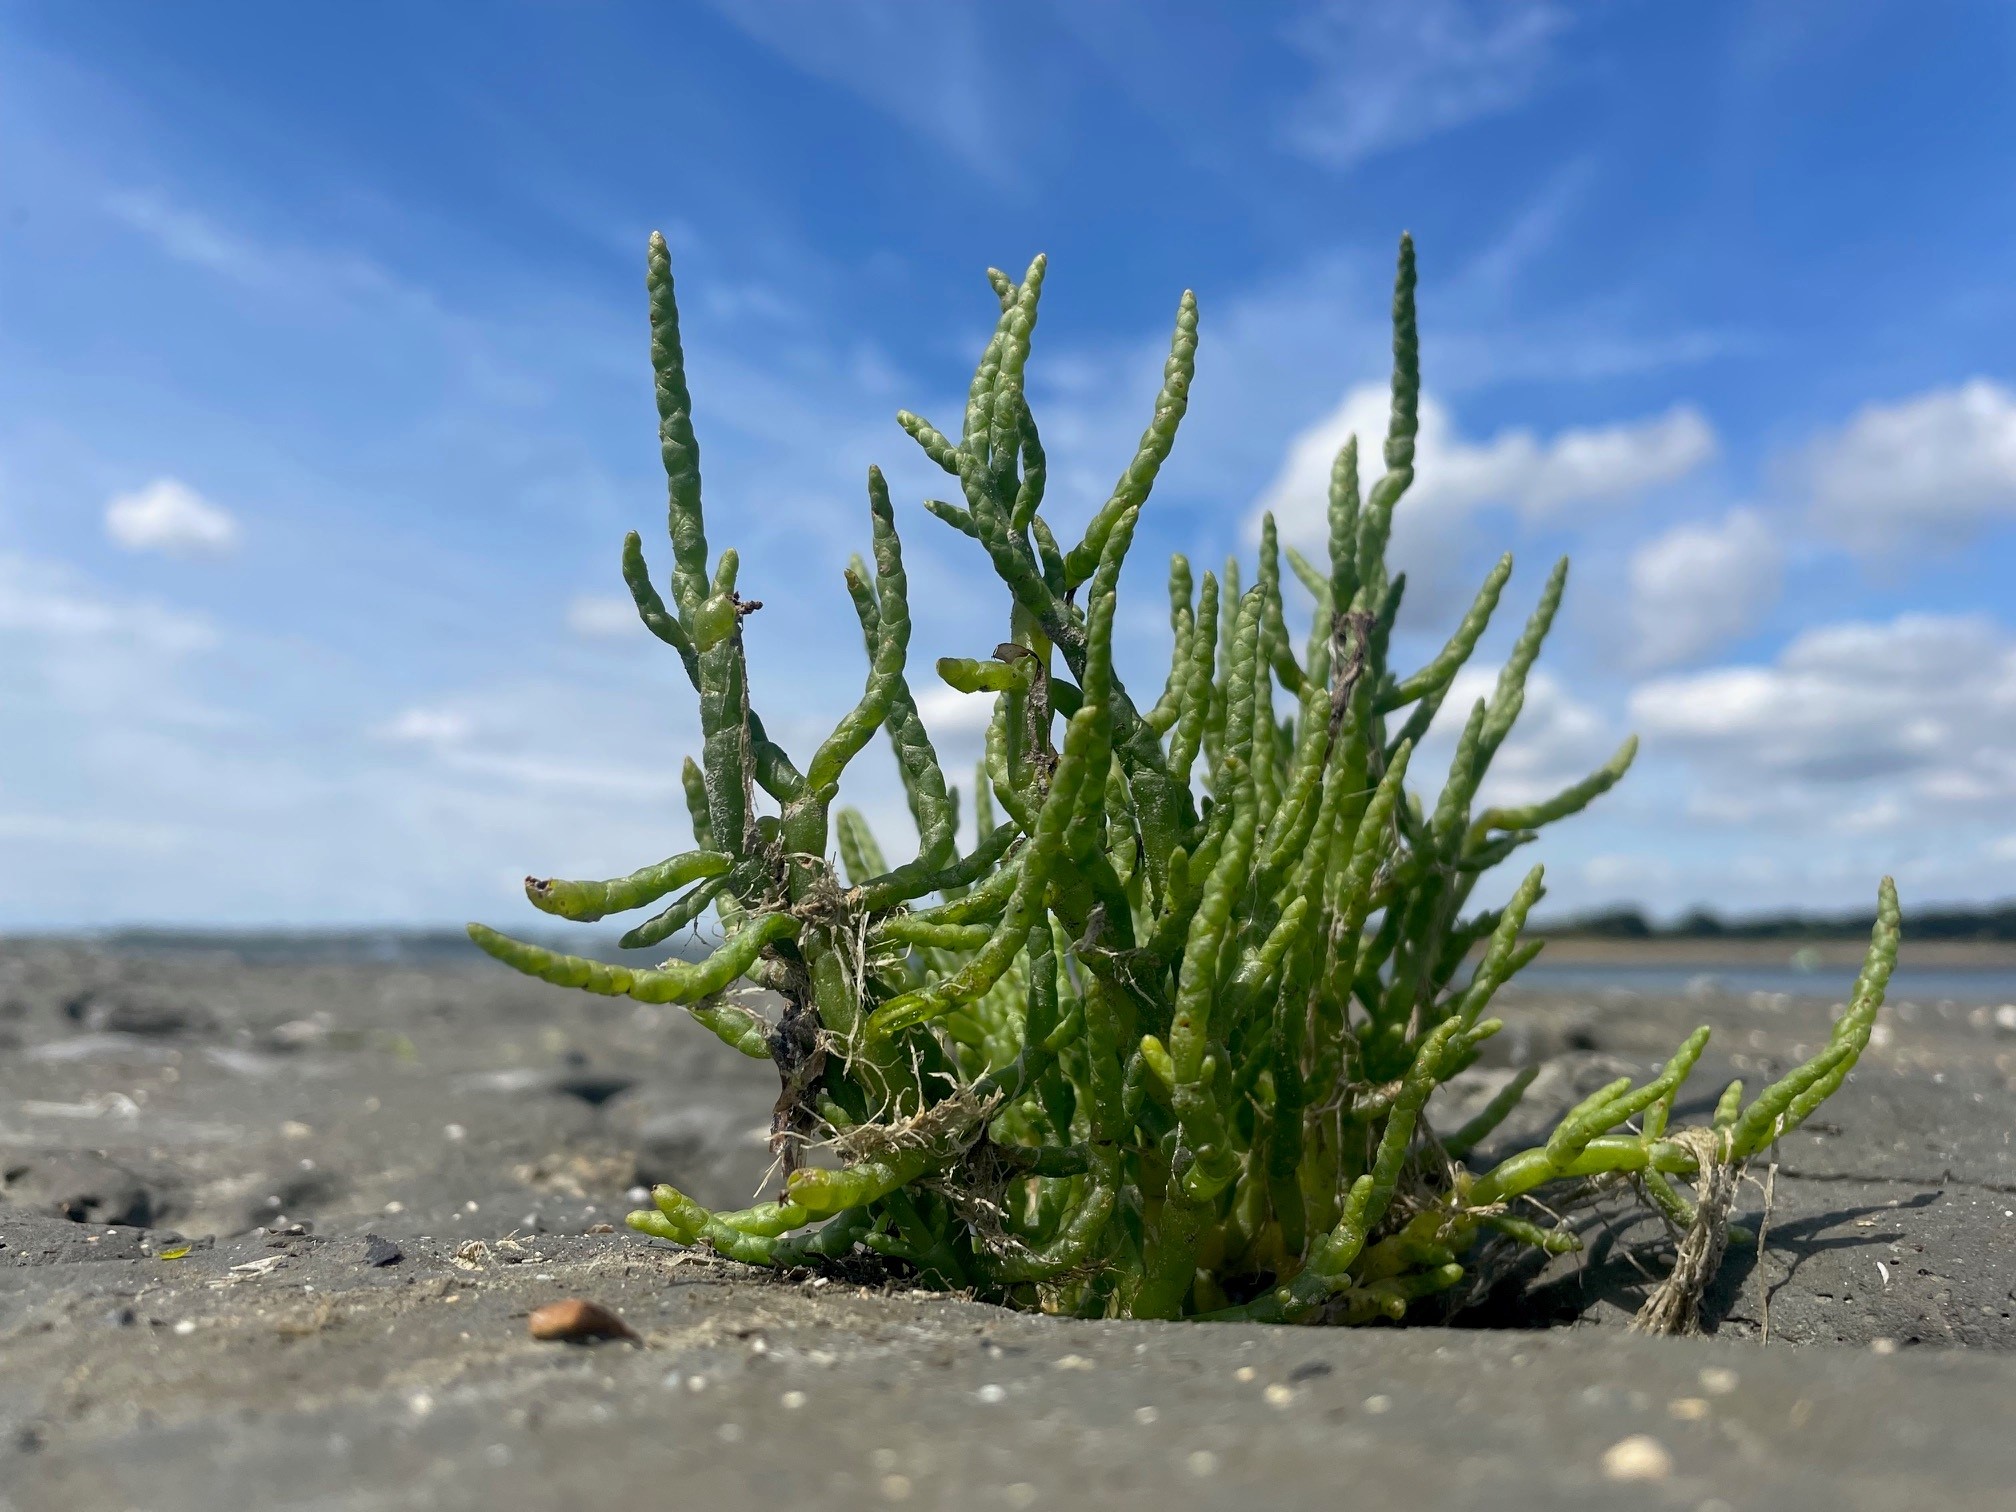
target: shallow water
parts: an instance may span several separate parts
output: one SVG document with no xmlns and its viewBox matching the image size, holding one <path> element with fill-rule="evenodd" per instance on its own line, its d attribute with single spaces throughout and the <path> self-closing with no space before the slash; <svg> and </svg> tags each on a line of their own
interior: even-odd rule
<svg viewBox="0 0 2016 1512">
<path fill-rule="evenodd" d="M 1660 997 L 1764 993 L 1838 1001 L 1847 998 L 1855 980 L 1855 968 L 1826 965 L 1811 968 L 1741 964 L 1705 967 L 1700 964 L 1547 963 L 1543 957 L 1518 975 L 1517 984 L 1527 990 L 1582 994 L 1621 990 Z M 2016 1003 L 2016 967 L 1907 967 L 1893 973 L 1888 1000 L 1997 1006 Z"/>
</svg>

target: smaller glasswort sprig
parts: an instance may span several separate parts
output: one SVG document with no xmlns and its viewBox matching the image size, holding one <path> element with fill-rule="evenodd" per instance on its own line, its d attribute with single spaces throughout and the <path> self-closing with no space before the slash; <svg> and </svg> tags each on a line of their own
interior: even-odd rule
<svg viewBox="0 0 2016 1512">
<path fill-rule="evenodd" d="M 654 235 L 646 278 L 672 556 L 669 603 L 654 584 L 637 534 L 624 541 L 621 569 L 645 625 L 677 653 L 700 703 L 702 756 L 684 767 L 695 848 L 610 882 L 527 879 L 536 908 L 578 922 L 670 901 L 622 943 L 657 945 L 714 913 L 722 942 L 706 957 L 641 970 L 558 953 L 472 924 L 475 943 L 507 964 L 556 985 L 674 1005 L 781 1076 L 771 1135 L 783 1177 L 777 1200 L 717 1213 L 662 1185 L 632 1228 L 764 1266 L 814 1266 L 866 1252 L 906 1264 L 924 1281 L 1022 1306 L 1086 1315 L 1356 1322 L 1390 1318 L 1470 1277 L 1483 1239 L 1559 1252 L 1580 1241 L 1553 1217 L 1564 1184 L 1630 1181 L 1713 1262 L 1726 1229 L 1726 1175 L 1804 1121 L 1842 1083 L 1866 1045 L 1897 953 L 1898 901 L 1886 878 L 1862 976 L 1825 1049 L 1749 1100 L 1734 1082 L 1707 1126 L 1670 1128 L 1676 1097 L 1709 1038 L 1701 1028 L 1642 1086 L 1621 1078 L 1571 1109 L 1544 1142 L 1474 1171 L 1467 1165 L 1533 1080 L 1525 1071 L 1460 1129 L 1433 1129 L 1428 1104 L 1499 1029 L 1492 998 L 1541 948 L 1520 933 L 1543 888 L 1536 865 L 1501 907 L 1466 911 L 1480 877 L 1620 780 L 1636 741 L 1586 778 L 1535 804 L 1476 809 L 1481 783 L 1513 727 L 1566 584 L 1566 561 L 1554 566 L 1489 695 L 1470 708 L 1432 810 L 1404 786 L 1412 758 L 1496 612 L 1513 564 L 1499 560 L 1443 649 L 1411 674 L 1388 668 L 1389 641 L 1406 582 L 1385 565 L 1392 520 L 1413 480 L 1420 386 L 1413 246 L 1403 237 L 1393 299 L 1393 376 L 1383 475 L 1361 498 L 1355 437 L 1337 454 L 1329 483 L 1327 564 L 1281 548 L 1268 518 L 1250 589 L 1235 559 L 1216 577 L 1174 557 L 1168 582 L 1173 651 L 1163 690 L 1145 709 L 1114 673 L 1113 638 L 1120 579 L 1142 514 L 1186 412 L 1198 345 L 1198 305 L 1184 293 L 1150 421 L 1111 494 L 1068 547 L 1043 510 L 1048 467 L 1024 386 L 1047 264 L 1038 256 L 1019 280 L 990 270 L 999 316 L 971 382 L 957 438 L 907 411 L 897 421 L 956 487 L 923 507 L 974 543 L 1006 597 L 1005 639 L 989 654 L 939 660 L 942 681 L 991 705 L 967 851 L 957 844 L 957 808 L 911 687 L 909 590 L 893 506 L 879 470 L 867 475 L 870 554 L 843 574 L 870 664 L 860 697 L 802 769 L 768 735 L 749 695 L 737 554 L 710 555 L 669 254 Z M 890 739 L 918 834 L 917 854 L 893 867 L 858 812 L 836 806 L 841 779 L 879 731 Z M 1283 557 L 1312 606 L 1299 656 L 1287 629 Z M 732 989 L 746 979 L 774 994 L 762 1013 Z"/>
</svg>

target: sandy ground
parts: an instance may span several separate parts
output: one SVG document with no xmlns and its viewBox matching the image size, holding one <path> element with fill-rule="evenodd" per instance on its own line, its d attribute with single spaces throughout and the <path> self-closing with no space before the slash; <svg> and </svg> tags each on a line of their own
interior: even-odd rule
<svg viewBox="0 0 2016 1512">
<path fill-rule="evenodd" d="M 1057 1322 L 891 1287 L 772 1278 L 631 1236 L 619 1224 L 636 1184 L 670 1178 L 711 1204 L 745 1202 L 762 1177 L 770 1077 L 675 1014 L 545 989 L 477 960 L 405 965 L 249 963 L 233 955 L 112 955 L 78 946 L 0 943 L 0 1509 L 557 1507 L 616 1501 L 673 1506 L 1276 1506 L 1860 1508 L 2016 1506 L 2016 1438 L 2003 1427 L 2015 1382 L 2016 1034 L 1964 1006 L 1901 1003 L 1850 1086 L 1780 1152 L 1762 1252 L 1734 1250 L 1710 1302 L 1715 1337 L 1678 1343 L 1627 1336 L 1621 1327 L 1671 1254 L 1656 1224 L 1638 1222 L 1434 1327 L 1348 1331 Z M 1827 1004 L 1780 998 L 1639 999 L 1612 992 L 1583 999 L 1509 995 L 1499 1064 L 1473 1072 L 1464 1095 L 1481 1098 L 1524 1056 L 1559 1057 L 1535 1088 L 1525 1133 L 1591 1086 L 1659 1060 L 1694 1022 L 1715 1024 L 1719 1043 L 1696 1078 L 1701 1105 L 1729 1072 L 1764 1077 L 1825 1037 Z M 618 1310 L 643 1342 L 573 1346 L 532 1341 L 525 1314 L 566 1295 Z M 1753 1186 L 1739 1206 L 1754 1227 L 1764 1202 Z"/>
</svg>

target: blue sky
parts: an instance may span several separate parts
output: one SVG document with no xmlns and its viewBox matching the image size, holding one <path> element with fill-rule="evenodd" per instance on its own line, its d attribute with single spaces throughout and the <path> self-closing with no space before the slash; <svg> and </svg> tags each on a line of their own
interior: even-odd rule
<svg viewBox="0 0 2016 1512">
<path fill-rule="evenodd" d="M 1052 256 L 1031 389 L 1053 458 L 1052 512 L 1073 527 L 1103 494 L 1145 420 L 1177 295 L 1197 290 L 1203 334 L 1191 417 L 1144 524 L 1122 670 L 1158 687 L 1165 637 L 1157 555 L 1249 552 L 1260 508 L 1308 533 L 1318 464 L 1346 431 L 1377 424 L 1392 244 L 1403 227 L 1419 239 L 1429 424 L 1395 547 L 1415 586 L 1400 654 L 1424 654 L 1500 549 L 1518 553 L 1507 620 L 1523 614 L 1555 554 L 1575 556 L 1568 607 L 1497 783 L 1501 795 L 1551 790 L 1639 731 L 1645 754 L 1624 787 L 1544 843 L 1556 910 L 1633 900 L 1656 910 L 1858 906 L 1886 869 L 1920 902 L 2016 895 L 2016 195 L 2016 10 L 1998 3 L 1161 3 L 957 4 L 79 5 L 18 0 L 0 12 L 0 925 L 510 919 L 523 873 L 624 871 L 685 843 L 676 772 L 697 723 L 673 658 L 628 621 L 614 567 L 625 529 L 663 541 L 641 286 L 645 235 L 666 230 L 680 279 L 714 541 L 742 549 L 757 693 L 771 727 L 804 750 L 854 698 L 862 668 L 838 568 L 865 540 L 864 467 L 890 469 L 918 593 L 917 661 L 992 647 L 999 605 L 968 545 L 917 507 L 937 485 L 891 420 L 899 406 L 951 418 L 993 309 L 982 270 Z M 900 833 L 892 766 L 878 755 L 848 795 Z M 926 704 L 951 761 L 972 758 L 972 711 L 937 693 Z"/>
</svg>

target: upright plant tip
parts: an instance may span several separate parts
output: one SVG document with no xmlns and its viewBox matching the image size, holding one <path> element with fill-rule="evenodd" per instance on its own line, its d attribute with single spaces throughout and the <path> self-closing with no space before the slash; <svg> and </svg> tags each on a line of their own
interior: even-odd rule
<svg viewBox="0 0 2016 1512">
<path fill-rule="evenodd" d="M 1383 476 L 1361 500 L 1356 437 L 1337 453 L 1329 484 L 1326 570 L 1265 527 L 1257 567 L 1200 574 L 1179 554 L 1167 580 L 1173 648 L 1159 698 L 1137 702 L 1114 666 L 1123 564 L 1187 412 L 1198 352 L 1198 302 L 1184 292 L 1148 425 L 1110 494 L 1073 538 L 1045 514 L 1046 461 L 1026 390 L 1048 260 L 988 277 L 996 310 L 956 438 L 906 410 L 898 424 L 959 487 L 958 502 L 924 500 L 1000 586 L 1002 637 L 935 660 L 942 681 L 990 709 L 969 849 L 911 680 L 909 587 L 895 505 L 880 469 L 868 473 L 865 549 L 844 576 L 867 659 L 860 695 L 800 771 L 751 706 L 736 552 L 710 557 L 670 251 L 655 233 L 647 251 L 647 303 L 671 553 L 668 603 L 634 534 L 623 543 L 622 574 L 645 625 L 677 654 L 697 693 L 703 749 L 681 774 L 696 847 L 604 882 L 528 878 L 528 899 L 545 914 L 582 923 L 657 905 L 623 943 L 654 946 L 712 917 L 721 939 L 708 953 L 639 970 L 469 927 L 482 950 L 548 983 L 686 1007 L 702 1026 L 779 1073 L 771 1133 L 785 1179 L 777 1201 L 713 1213 L 667 1185 L 629 1223 L 644 1234 L 783 1269 L 868 1257 L 1008 1305 L 1081 1315 L 1362 1323 L 1447 1304 L 1476 1280 L 1480 1236 L 1557 1253 L 1573 1243 L 1550 1219 L 1561 1184 L 1622 1172 L 1669 1214 L 1694 1211 L 1679 1189 L 1763 1152 L 1840 1087 L 1867 1043 L 1898 951 L 1898 901 L 1887 878 L 1856 994 L 1822 1051 L 1749 1099 L 1733 1084 L 1704 1127 L 1668 1126 L 1706 1029 L 1641 1085 L 1624 1078 L 1569 1111 L 1542 1142 L 1470 1167 L 1533 1080 L 1530 1067 L 1466 1124 L 1441 1128 L 1437 1096 L 1501 1026 L 1485 1010 L 1540 947 L 1521 933 L 1544 888 L 1535 866 L 1500 907 L 1465 914 L 1482 876 L 1622 779 L 1637 743 L 1553 797 L 1512 806 L 1481 801 L 1565 591 L 1565 561 L 1550 574 L 1489 695 L 1472 708 L 1432 809 L 1406 787 L 1411 760 L 1493 618 L 1513 568 L 1502 558 L 1439 653 L 1411 672 L 1389 666 L 1390 633 L 1405 581 L 1385 561 L 1393 517 L 1414 477 L 1421 382 L 1414 243 L 1402 237 L 1393 292 L 1393 368 Z M 889 738 L 918 835 L 914 852 L 890 852 L 839 794 L 878 733 Z M 1290 635 L 1281 557 L 1315 600 L 1305 635 Z"/>
</svg>

